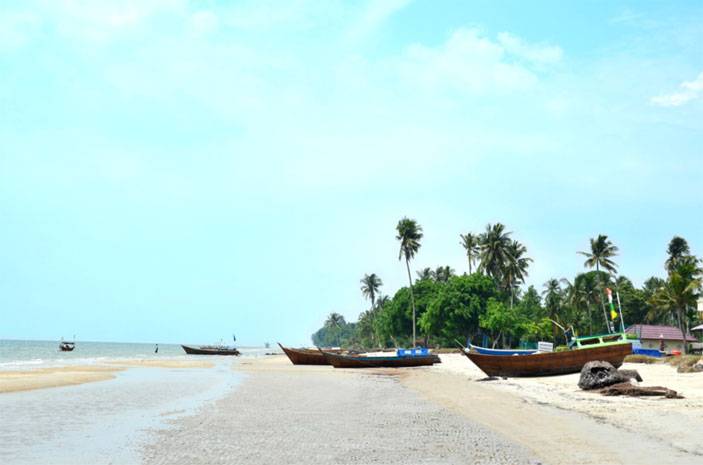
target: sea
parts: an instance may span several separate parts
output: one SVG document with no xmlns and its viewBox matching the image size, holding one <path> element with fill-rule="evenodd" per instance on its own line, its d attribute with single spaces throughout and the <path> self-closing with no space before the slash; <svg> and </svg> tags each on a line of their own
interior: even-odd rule
<svg viewBox="0 0 703 465">
<path fill-rule="evenodd" d="M 73 352 L 65 352 L 59 351 L 59 341 L 25 340 L 6 340 L 0 339 L 0 370 L 18 370 L 59 366 L 92 364 L 99 363 L 113 359 L 168 359 L 203 360 L 202 356 L 193 356 L 185 354 L 181 346 L 177 344 L 158 344 L 158 352 L 156 352 L 157 344 L 149 343 L 134 343 L 77 341 Z M 255 357 L 262 356 L 267 353 L 278 352 L 278 348 L 252 347 L 238 347 L 243 357 Z"/>
<path fill-rule="evenodd" d="M 158 433 L 169 430 L 179 418 L 194 414 L 234 391 L 247 375 L 234 368 L 243 361 L 277 351 L 262 347 L 239 347 L 242 357 L 187 355 L 178 344 L 159 344 L 157 354 L 155 344 L 77 341 L 74 352 L 59 352 L 57 341 L 0 340 L 0 383 L 4 372 L 23 372 L 59 366 L 101 364 L 115 360 L 143 359 L 154 360 L 205 360 L 215 365 L 209 368 L 181 368 L 133 367 L 114 373 L 114 379 L 74 385 L 0 394 L 0 465 L 77 464 L 140 464 L 143 448 L 157 437 Z"/>
</svg>

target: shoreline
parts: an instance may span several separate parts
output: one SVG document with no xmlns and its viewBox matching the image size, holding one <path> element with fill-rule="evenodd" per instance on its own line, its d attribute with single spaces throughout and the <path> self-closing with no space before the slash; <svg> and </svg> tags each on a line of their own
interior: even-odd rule
<svg viewBox="0 0 703 465">
<path fill-rule="evenodd" d="M 453 464 L 465 463 L 614 464 L 693 464 L 702 462 L 703 456 L 697 449 L 703 400 L 703 375 L 695 373 L 680 374 L 668 365 L 625 364 L 639 371 L 646 385 L 660 384 L 680 391 L 686 399 L 666 399 L 606 397 L 577 388 L 578 375 L 485 381 L 485 375 L 462 354 L 441 354 L 442 364 L 406 369 L 335 369 L 330 366 L 293 366 L 284 355 L 200 360 L 159 360 L 115 359 L 94 364 L 0 372 L 0 388 L 10 382 L 23 383 L 27 390 L 0 391 L 0 405 L 12 420 L 0 426 L 0 441 L 23 446 L 0 454 L 3 463 L 38 463 L 55 453 L 64 459 L 54 463 L 97 460 L 117 453 L 113 446 L 80 445 L 83 437 L 110 437 L 124 449 L 125 463 L 163 464 L 170 463 L 229 463 L 233 457 L 251 464 L 286 463 L 391 464 L 412 463 Z M 38 425 L 24 419 L 38 415 L 47 420 Z M 61 386 L 46 383 L 46 379 L 70 381 Z M 52 425 L 59 421 L 68 429 L 55 432 Z M 32 443 L 43 444 L 38 451 Z M 18 460 L 26 456 L 37 460 Z"/>
</svg>

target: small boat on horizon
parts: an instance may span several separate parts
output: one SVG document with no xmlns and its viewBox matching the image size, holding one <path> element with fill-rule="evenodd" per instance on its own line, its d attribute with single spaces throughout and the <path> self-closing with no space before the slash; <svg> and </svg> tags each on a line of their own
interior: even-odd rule
<svg viewBox="0 0 703 465">
<path fill-rule="evenodd" d="M 64 341 L 63 338 L 61 340 L 59 344 L 59 351 L 66 352 L 70 352 L 74 350 L 75 348 L 75 335 L 73 339 L 73 341 Z"/>
<path fill-rule="evenodd" d="M 199 346 L 197 347 L 185 345 L 181 345 L 181 346 L 187 354 L 196 355 L 224 355 L 237 356 L 241 355 L 237 348 L 225 346 Z"/>
</svg>

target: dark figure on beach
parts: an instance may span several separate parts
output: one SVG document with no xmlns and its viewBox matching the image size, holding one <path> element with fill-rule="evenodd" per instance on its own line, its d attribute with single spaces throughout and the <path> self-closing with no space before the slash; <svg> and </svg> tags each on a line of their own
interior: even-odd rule
<svg viewBox="0 0 703 465">
<path fill-rule="evenodd" d="M 155 353 L 158 353 L 159 348 L 158 350 L 158 344 L 156 344 L 155 349 Z"/>
</svg>

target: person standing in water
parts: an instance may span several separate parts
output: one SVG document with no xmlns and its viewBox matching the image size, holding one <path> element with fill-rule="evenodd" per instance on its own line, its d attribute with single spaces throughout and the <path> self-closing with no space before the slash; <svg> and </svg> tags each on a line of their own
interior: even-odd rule
<svg viewBox="0 0 703 465">
<path fill-rule="evenodd" d="M 156 344 L 155 347 L 155 353 L 158 353 L 158 344 Z"/>
</svg>

